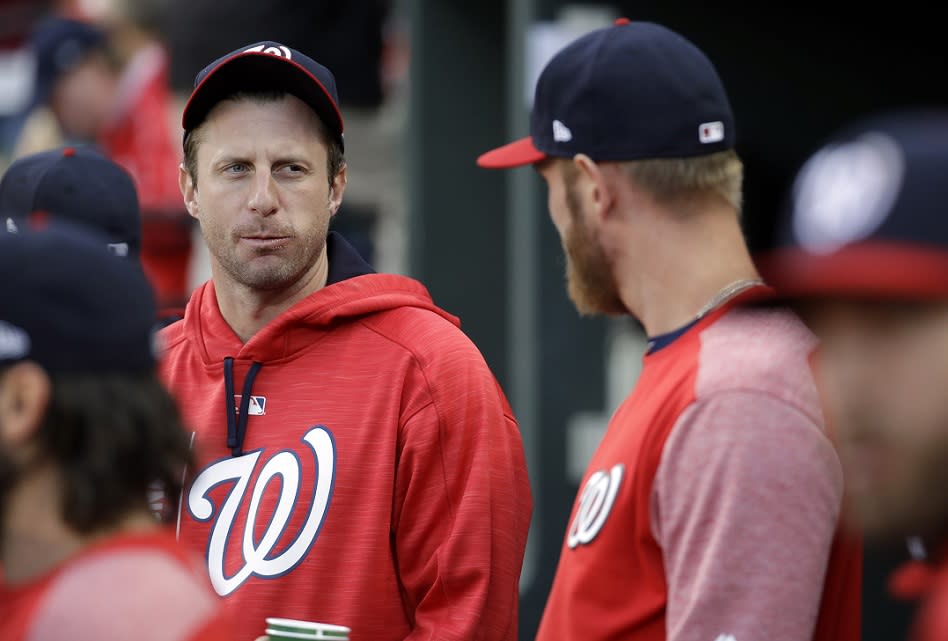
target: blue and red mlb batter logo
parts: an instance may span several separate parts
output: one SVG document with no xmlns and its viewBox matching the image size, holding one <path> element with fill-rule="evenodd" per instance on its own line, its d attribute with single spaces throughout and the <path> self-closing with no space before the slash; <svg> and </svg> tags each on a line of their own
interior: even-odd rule
<svg viewBox="0 0 948 641">
<path fill-rule="evenodd" d="M 265 415 L 266 403 L 266 397 L 260 396 L 251 396 L 248 408 L 248 416 L 256 416 Z M 242 395 L 234 395 L 235 407 L 239 412 L 239 407 L 242 399 Z"/>
</svg>

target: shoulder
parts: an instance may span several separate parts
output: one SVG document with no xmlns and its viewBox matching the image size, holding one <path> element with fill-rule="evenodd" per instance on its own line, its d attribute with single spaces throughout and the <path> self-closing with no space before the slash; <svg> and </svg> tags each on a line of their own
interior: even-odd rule
<svg viewBox="0 0 948 641">
<path fill-rule="evenodd" d="M 487 368 L 483 356 L 474 343 L 455 322 L 431 309 L 406 306 L 370 316 L 363 320 L 364 326 L 411 355 L 422 370 L 462 367 Z"/>
<path fill-rule="evenodd" d="M 794 313 L 784 308 L 760 308 L 748 307 L 733 309 L 701 333 L 695 393 L 698 400 L 724 392 L 741 390 L 754 395 L 767 396 L 787 404 L 809 416 L 815 423 L 822 424 L 819 396 L 809 360 L 817 344 L 817 339 Z"/>
<path fill-rule="evenodd" d="M 679 418 L 664 446 L 654 489 L 666 497 L 688 496 L 708 490 L 707 496 L 740 496 L 739 503 L 765 505 L 775 500 L 783 501 L 781 510 L 793 508 L 797 511 L 817 510 L 834 523 L 837 517 L 843 488 L 842 469 L 835 451 L 821 424 L 798 407 L 769 394 L 756 391 L 737 390 L 720 392 L 692 404 Z"/>
<path fill-rule="evenodd" d="M 497 411 L 507 416 L 510 421 L 515 421 L 509 403 L 494 374 L 480 350 L 454 321 L 432 309 L 406 306 L 368 317 L 362 321 L 365 327 L 382 337 L 396 349 L 406 352 L 413 364 L 407 388 L 420 394 L 419 403 L 432 403 L 440 412 L 470 411 L 473 407 L 486 412 Z"/>
<path fill-rule="evenodd" d="M 103 550 L 75 561 L 51 584 L 36 612 L 34 638 L 58 638 L 66 628 L 74 641 L 134 638 L 143 641 L 177 641 L 185 639 L 219 614 L 220 605 L 217 597 L 195 571 L 181 557 L 157 545 Z"/>
</svg>

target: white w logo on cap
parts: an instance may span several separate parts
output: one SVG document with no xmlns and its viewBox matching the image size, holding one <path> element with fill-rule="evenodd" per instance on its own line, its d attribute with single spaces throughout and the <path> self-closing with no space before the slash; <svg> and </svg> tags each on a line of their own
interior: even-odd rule
<svg viewBox="0 0 948 641">
<path fill-rule="evenodd" d="M 246 49 L 243 53 L 258 52 L 270 54 L 286 58 L 287 59 L 292 59 L 291 53 L 288 47 L 282 45 L 272 46 L 268 46 L 262 44 Z"/>
</svg>

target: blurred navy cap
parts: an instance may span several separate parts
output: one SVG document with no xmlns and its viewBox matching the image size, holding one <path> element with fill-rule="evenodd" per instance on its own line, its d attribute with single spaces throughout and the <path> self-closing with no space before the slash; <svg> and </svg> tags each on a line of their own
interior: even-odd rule
<svg viewBox="0 0 948 641">
<path fill-rule="evenodd" d="M 713 64 L 699 48 L 679 34 L 663 26 L 648 22 L 637 22 L 622 18 L 615 25 L 592 31 L 569 44 L 551 59 L 538 78 L 531 117 L 530 136 L 483 154 L 477 163 L 484 168 L 506 168 L 536 163 L 550 156 L 570 158 L 582 152 L 598 162 L 697 156 L 729 149 L 735 145 L 734 119 L 726 91 Z"/>
<path fill-rule="evenodd" d="M 71 70 L 90 52 L 104 47 L 106 40 L 106 33 L 94 24 L 79 20 L 57 16 L 50 16 L 40 21 L 34 28 L 30 35 L 29 42 L 36 58 L 36 89 L 33 103 L 34 107 L 47 101 L 55 81 L 63 74 Z"/>
<path fill-rule="evenodd" d="M 948 299 L 948 109 L 899 109 L 867 117 L 842 128 L 805 162 L 795 178 L 778 223 L 775 248 L 757 259 L 763 275 L 785 298 L 828 296 L 915 299 Z"/>
<path fill-rule="evenodd" d="M 107 237 L 108 244 L 115 254 L 137 256 L 141 242 L 141 218 L 137 193 L 133 180 L 124 169 L 92 147 L 65 147 L 21 157 L 10 165 L 0 181 L 0 220 L 12 231 L 31 215 L 40 212 L 94 228 Z"/>
<path fill-rule="evenodd" d="M 283 91 L 295 96 L 309 105 L 318 115 L 336 141 L 343 146 L 343 120 L 340 110 L 335 78 L 330 70 L 299 51 L 273 41 L 263 41 L 242 47 L 213 61 L 197 74 L 192 92 L 183 112 L 182 124 L 186 134 L 200 125 L 218 102 L 239 91 Z"/>
<path fill-rule="evenodd" d="M 0 230 L 0 276 L 4 283 L 4 296 L 0 297 L 0 365 L 26 360 L 36 362 L 53 375 L 60 373 L 106 373 L 151 371 L 156 361 L 155 319 L 156 311 L 152 290 L 137 261 L 122 260 L 107 250 L 102 238 L 90 229 L 60 221 L 50 220 L 47 224 L 25 226 L 13 235 Z"/>
</svg>

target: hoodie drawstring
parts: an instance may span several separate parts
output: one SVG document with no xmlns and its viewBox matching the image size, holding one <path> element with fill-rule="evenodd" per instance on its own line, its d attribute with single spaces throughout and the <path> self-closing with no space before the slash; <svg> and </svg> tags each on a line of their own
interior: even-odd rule
<svg viewBox="0 0 948 641">
<path fill-rule="evenodd" d="M 246 432 L 253 382 L 263 363 L 254 361 L 251 365 L 244 382 L 239 409 L 235 407 L 235 399 L 233 373 L 233 357 L 225 357 L 224 362 L 224 372 L 225 398 L 227 422 L 227 445 L 232 451 L 232 456 L 237 457 L 243 455 L 243 444 Z"/>
</svg>

